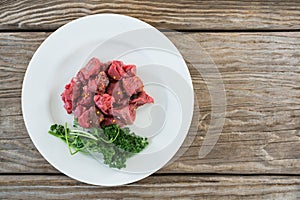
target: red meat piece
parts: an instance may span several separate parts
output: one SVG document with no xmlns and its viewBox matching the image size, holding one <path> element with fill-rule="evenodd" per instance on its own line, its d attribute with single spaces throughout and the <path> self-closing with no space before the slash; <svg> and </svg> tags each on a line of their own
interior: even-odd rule
<svg viewBox="0 0 300 200">
<path fill-rule="evenodd" d="M 123 123 L 120 119 L 112 117 L 105 117 L 103 121 L 101 123 L 102 128 L 104 126 L 108 126 L 112 124 L 116 124 L 120 126 L 121 127 L 125 125 L 124 122 Z"/>
<path fill-rule="evenodd" d="M 83 75 L 85 80 L 88 80 L 90 77 L 98 75 L 101 70 L 101 69 L 104 65 L 96 58 L 92 58 L 87 64 L 85 67 L 80 70 L 81 71 Z"/>
<path fill-rule="evenodd" d="M 98 87 L 98 92 L 100 93 L 104 93 L 109 83 L 109 80 L 105 72 L 103 71 L 101 72 L 97 75 L 96 80 Z"/>
<path fill-rule="evenodd" d="M 64 107 L 69 115 L 70 114 L 72 113 L 72 102 L 68 100 L 65 101 L 66 100 L 63 100 L 64 102 Z"/>
<path fill-rule="evenodd" d="M 87 109 L 86 107 L 79 105 L 77 106 L 76 107 L 76 108 L 74 112 L 74 116 L 75 118 L 79 118 Z"/>
<path fill-rule="evenodd" d="M 73 90 L 75 83 L 73 79 L 73 77 L 70 82 L 66 86 L 65 84 L 65 89 L 63 93 L 61 95 L 62 99 L 64 103 L 64 107 L 69 115 L 70 114 L 72 113 L 73 104 L 72 106 L 73 102 Z"/>
<path fill-rule="evenodd" d="M 74 84 L 72 94 L 73 94 L 72 99 L 73 105 L 76 104 L 77 99 L 81 96 L 82 92 L 82 85 L 80 81 L 79 82 L 78 78 L 75 77 L 72 79 Z"/>
<path fill-rule="evenodd" d="M 82 93 L 81 98 L 78 99 L 77 106 L 80 105 L 87 107 L 89 107 L 93 105 L 93 101 L 94 93 L 89 91 L 88 88 L 88 86 L 84 86 L 83 88 L 83 92 Z"/>
<path fill-rule="evenodd" d="M 130 77 L 122 79 L 122 85 L 124 90 L 126 91 L 127 95 L 131 97 L 134 94 L 138 92 L 142 92 L 143 90 L 143 83 L 139 77 L 135 76 L 131 77 Z"/>
<path fill-rule="evenodd" d="M 136 106 L 132 104 L 128 105 L 130 106 L 126 106 L 121 108 L 113 109 L 113 113 L 112 111 L 114 117 L 119 119 L 124 122 L 124 124 L 130 125 L 131 123 L 132 125 L 136 117 Z"/>
<path fill-rule="evenodd" d="M 128 106 L 129 104 L 130 98 L 128 97 L 126 97 L 122 99 L 117 103 L 115 103 L 113 107 L 116 108 L 125 107 L 123 106 Z"/>
<path fill-rule="evenodd" d="M 101 116 L 96 113 L 97 111 L 95 107 L 93 106 L 87 110 L 82 113 L 78 118 L 78 122 L 81 127 L 86 128 L 90 128 L 99 127 Z M 103 119 L 103 116 L 102 117 Z"/>
<path fill-rule="evenodd" d="M 144 91 L 143 91 L 139 93 L 138 93 L 137 97 L 131 100 L 130 103 L 135 105 L 137 106 L 141 106 L 148 103 L 154 103 L 154 99 L 150 96 Z"/>
<path fill-rule="evenodd" d="M 121 85 L 120 81 L 117 82 L 113 83 L 110 83 L 108 87 L 107 88 L 107 93 L 112 96 L 114 97 L 115 101 L 115 103 L 119 104 L 126 95 L 123 93 L 125 93 L 122 88 Z"/>
<path fill-rule="evenodd" d="M 104 73 L 103 71 L 99 73 L 94 79 L 90 79 L 88 83 L 88 87 L 89 91 L 96 93 L 100 93 L 100 94 L 104 93 L 106 88 L 109 83 L 109 80 L 105 72 Z"/>
<path fill-rule="evenodd" d="M 86 80 L 82 71 L 81 70 L 76 74 L 76 78 L 82 83 L 80 84 L 86 85 L 87 84 L 87 80 Z"/>
<path fill-rule="evenodd" d="M 101 95 L 95 95 L 94 97 L 94 101 L 96 105 L 103 113 L 107 115 L 112 113 L 111 112 L 112 106 L 114 102 L 114 98 L 108 94 L 105 94 Z"/>
<path fill-rule="evenodd" d="M 112 62 L 108 70 L 108 74 L 111 78 L 115 80 L 120 80 L 123 76 L 124 78 L 125 72 L 123 69 L 123 63 L 120 61 L 112 61 Z"/>
<path fill-rule="evenodd" d="M 108 73 L 108 70 L 112 62 L 111 61 L 107 61 L 109 62 L 104 63 L 102 71 L 106 71 L 104 72 Z"/>
<path fill-rule="evenodd" d="M 135 76 L 136 74 L 136 66 L 134 65 L 124 65 L 123 68 L 126 73 L 127 78 L 128 77 Z"/>
<path fill-rule="evenodd" d="M 87 86 L 89 91 L 95 93 L 97 93 L 97 87 L 98 87 L 95 79 L 91 79 L 88 81 L 88 85 Z"/>
</svg>

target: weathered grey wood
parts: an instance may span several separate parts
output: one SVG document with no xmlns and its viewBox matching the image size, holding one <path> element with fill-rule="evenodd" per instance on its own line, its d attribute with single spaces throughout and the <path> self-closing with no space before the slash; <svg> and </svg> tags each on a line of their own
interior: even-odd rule
<svg viewBox="0 0 300 200">
<path fill-rule="evenodd" d="M 0 3 L 0 29 L 7 29 L 11 30 L 20 29 L 55 29 L 74 19 L 84 16 L 101 13 L 115 13 L 127 15 L 135 17 L 145 21 L 157 27 L 172 29 L 184 29 L 189 30 L 193 29 L 228 30 L 232 29 L 236 30 L 247 29 L 300 29 L 300 2 L 296 0 L 288 1 L 275 0 L 271 1 L 207 1 L 192 0 L 186 1 L 182 0 L 172 1 L 174 0 L 142 1 L 132 0 L 126 1 L 122 0 L 72 1 L 59 0 L 51 1 L 38 0 L 32 1 L 28 0 L 12 1 L 2 1 Z"/>
<path fill-rule="evenodd" d="M 209 124 L 211 107 L 209 95 L 204 81 L 197 71 L 190 66 L 196 94 L 200 108 L 201 119 L 198 133 L 191 132 L 188 141 L 192 141 L 192 145 L 185 144 L 181 149 L 188 149 L 182 157 L 170 165 L 163 168 L 159 173 L 181 172 L 210 173 L 280 173 L 299 174 L 300 170 L 300 76 L 300 36 L 299 32 L 271 33 L 192 33 L 188 35 L 201 43 L 202 47 L 207 50 L 219 68 L 225 84 L 227 99 L 227 112 L 224 130 L 212 152 L 203 159 L 198 159 L 198 153 Z M 20 100 L 22 79 L 28 63 L 35 50 L 48 34 L 42 33 L 0 33 L 0 40 L 0 124 L 0 173 L 31 173 L 58 172 L 46 162 L 37 151 L 30 140 L 22 120 Z M 188 51 L 182 43 L 181 35 L 173 33 L 167 33 L 168 37 L 178 46 L 184 55 L 189 55 L 193 53 Z M 198 65 L 202 64 L 200 59 Z"/>
<path fill-rule="evenodd" d="M 197 176 L 193 175 L 187 176 L 152 176 L 136 183 L 120 187 L 102 187 L 83 184 L 64 176 L 43 176 L 38 175 L 34 176 L 0 176 L 0 199 L 7 199 L 70 199 L 139 199 L 143 198 L 168 199 L 222 199 L 263 199 L 294 200 L 300 197 L 300 181 L 299 177 L 287 176 L 276 176 L 272 177 L 260 176 Z"/>
</svg>

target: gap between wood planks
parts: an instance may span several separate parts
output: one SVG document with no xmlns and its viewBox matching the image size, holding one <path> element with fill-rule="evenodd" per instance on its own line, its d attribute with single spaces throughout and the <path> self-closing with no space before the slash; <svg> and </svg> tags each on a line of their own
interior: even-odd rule
<svg viewBox="0 0 300 200">
<path fill-rule="evenodd" d="M 275 176 L 279 177 L 280 176 L 284 177 L 289 176 L 300 177 L 300 174 L 293 174 L 287 173 L 283 174 L 269 173 L 258 173 L 250 174 L 238 173 L 240 174 L 234 173 L 159 173 L 155 173 L 150 176 L 233 176 L 237 177 L 242 176 L 248 177 L 261 176 L 266 176 L 270 177 Z M 62 173 L 0 173 L 0 177 L 3 176 L 41 176 L 45 175 L 50 176 L 56 176 L 58 175 L 67 176 Z"/>
<path fill-rule="evenodd" d="M 263 33 L 268 32 L 266 33 L 279 32 L 300 32 L 300 29 L 250 29 L 244 30 L 246 29 L 236 30 L 232 30 L 212 29 L 204 29 L 194 30 L 176 29 L 157 29 L 163 32 L 174 32 L 172 31 L 181 32 L 201 33 L 244 33 L 250 33 L 254 32 Z M 24 29 L 19 29 L 21 30 L 15 29 L 7 29 L 3 30 L 0 30 L 0 33 L 10 33 L 29 32 L 53 32 L 57 30 L 58 29 L 28 29 L 30 30 Z"/>
</svg>

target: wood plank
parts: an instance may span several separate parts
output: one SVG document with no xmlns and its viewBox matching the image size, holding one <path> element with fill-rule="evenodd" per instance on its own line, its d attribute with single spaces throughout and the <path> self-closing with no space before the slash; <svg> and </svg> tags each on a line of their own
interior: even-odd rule
<svg viewBox="0 0 300 200">
<path fill-rule="evenodd" d="M 288 32 L 284 33 L 196 33 L 186 34 L 198 41 L 205 48 L 217 65 L 223 78 L 226 90 L 227 102 L 227 111 L 224 129 L 214 149 L 205 158 L 199 159 L 198 154 L 210 122 L 211 104 L 206 84 L 195 68 L 190 66 L 195 91 L 200 108 L 200 116 L 199 128 L 197 132 L 192 131 L 181 149 L 184 155 L 174 162 L 160 170 L 159 173 L 183 173 L 187 172 L 196 173 L 242 173 L 246 174 L 265 173 L 280 173 L 299 174 L 300 168 L 300 81 L 300 37 L 299 33 Z M 46 162 L 36 150 L 29 138 L 22 120 L 20 100 L 22 79 L 27 65 L 36 48 L 48 35 L 44 33 L 0 33 L 0 79 L 1 83 L 0 88 L 0 173 L 57 173 L 57 171 Z M 168 33 L 168 37 L 175 42 L 185 56 L 193 54 L 182 45 L 182 34 Z M 196 65 L 202 65 L 200 60 Z"/>
<path fill-rule="evenodd" d="M 151 176 L 139 182 L 124 186 L 114 187 L 103 187 L 84 184 L 76 181 L 64 176 L 47 176 L 38 175 L 34 176 L 0 176 L 0 199 L 25 199 L 29 198 L 40 199 L 115 199 L 123 198 L 136 199 L 146 198 L 163 199 L 226 199 L 277 199 L 294 200 L 300 197 L 300 181 L 299 177 L 291 176 L 275 176 L 271 177 L 263 176 L 197 176 L 193 175 L 187 176 Z"/>
<path fill-rule="evenodd" d="M 253 1 L 208 1 L 188 0 L 190 1 L 179 0 L 175 1 L 171 0 L 143 1 L 131 0 L 127 1 L 121 0 L 75 1 L 58 0 L 54 1 L 46 0 L 48 1 L 40 0 L 32 1 L 28 0 L 14 1 L 5 0 L 0 2 L 0 29 L 5 30 L 16 30 L 21 29 L 25 30 L 34 29 L 50 29 L 54 30 L 72 20 L 88 15 L 102 13 L 114 13 L 126 15 L 138 18 L 160 28 L 188 30 L 240 30 L 261 29 L 265 30 L 278 29 L 300 29 L 300 2 L 296 0 L 288 1 L 273 0 L 271 1 L 263 1 L 259 0 Z"/>
</svg>

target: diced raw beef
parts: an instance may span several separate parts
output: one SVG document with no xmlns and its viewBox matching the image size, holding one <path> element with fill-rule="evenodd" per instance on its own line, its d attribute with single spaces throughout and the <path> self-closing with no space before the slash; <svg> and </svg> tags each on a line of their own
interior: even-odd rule
<svg viewBox="0 0 300 200">
<path fill-rule="evenodd" d="M 107 93 L 114 97 L 115 101 L 116 104 L 120 103 L 125 96 L 124 92 L 121 86 L 120 81 L 114 83 L 110 83 L 108 87 L 107 88 Z"/>
<path fill-rule="evenodd" d="M 94 101 L 96 105 L 102 112 L 103 113 L 107 115 L 111 114 L 111 112 L 112 106 L 114 102 L 114 98 L 110 95 L 108 94 L 104 94 L 102 95 L 95 95 L 94 97 Z"/>
<path fill-rule="evenodd" d="M 108 73 L 108 70 L 112 62 L 110 61 L 109 61 L 105 63 L 104 63 L 102 72 L 103 71 L 107 73 Z"/>
<path fill-rule="evenodd" d="M 69 115 L 70 113 L 71 115 L 73 108 L 72 110 L 73 106 L 73 89 L 75 84 L 73 78 L 72 79 L 65 87 L 65 88 L 64 92 L 61 95 L 62 99 L 64 103 L 64 107 Z"/>
<path fill-rule="evenodd" d="M 97 87 L 98 87 L 95 79 L 89 79 L 88 83 L 87 87 L 88 85 L 88 89 L 90 92 L 97 93 Z"/>
<path fill-rule="evenodd" d="M 97 91 L 98 89 L 98 93 L 104 93 L 109 83 L 109 80 L 105 72 L 103 71 L 99 73 L 96 77 L 96 82 L 98 86 Z"/>
<path fill-rule="evenodd" d="M 134 65 L 124 65 L 123 68 L 126 73 L 126 77 L 129 77 L 137 75 L 136 74 L 136 66 Z"/>
<path fill-rule="evenodd" d="M 81 127 L 85 128 L 98 127 L 100 123 L 100 116 L 96 114 L 96 108 L 93 106 L 87 110 L 80 116 L 78 118 L 78 122 Z"/>
<path fill-rule="evenodd" d="M 131 96 L 136 93 L 139 92 L 143 91 L 143 84 L 141 80 L 141 79 L 136 76 L 132 76 L 134 77 L 123 78 L 122 80 L 122 84 L 123 88 L 126 92 L 128 96 Z"/>
<path fill-rule="evenodd" d="M 127 124 L 123 124 L 125 123 L 123 122 L 119 119 L 114 117 L 105 117 L 103 121 L 101 123 L 102 128 L 104 126 L 108 126 L 112 124 L 116 124 L 120 126 L 121 127 Z"/>
<path fill-rule="evenodd" d="M 94 93 L 89 91 L 88 88 L 88 86 L 84 86 L 83 88 L 83 92 L 82 93 L 81 98 L 77 103 L 77 105 L 81 105 L 87 107 L 91 107 L 89 106 L 93 105 L 93 101 Z"/>
<path fill-rule="evenodd" d="M 74 113 L 74 117 L 77 119 L 78 118 L 87 110 L 86 107 L 79 105 L 78 105 L 75 110 Z"/>
<path fill-rule="evenodd" d="M 128 97 L 126 97 L 122 99 L 113 105 L 114 108 L 118 108 L 126 106 L 130 105 L 129 104 L 130 98 Z"/>
<path fill-rule="evenodd" d="M 136 116 L 136 109 L 135 105 L 128 105 L 130 106 L 121 107 L 123 108 L 113 109 L 113 115 L 114 117 L 119 119 L 124 122 L 124 123 L 128 125 L 133 124 L 134 121 Z"/>
<path fill-rule="evenodd" d="M 133 98 L 130 102 L 130 104 L 134 104 L 134 105 L 138 106 L 138 107 L 148 103 L 154 103 L 154 99 L 150 96 L 144 91 L 143 91 L 139 93 L 138 93 L 136 98 Z"/>
<path fill-rule="evenodd" d="M 123 63 L 120 61 L 113 61 L 110 66 L 108 70 L 108 74 L 111 78 L 115 80 L 119 80 L 124 77 L 125 73 L 125 72 L 123 68 Z"/>
<path fill-rule="evenodd" d="M 106 88 L 109 83 L 109 80 L 105 73 L 106 72 L 101 72 L 94 78 L 89 80 L 88 85 L 89 92 L 90 91 L 96 93 L 100 93 L 100 94 L 104 93 Z"/>
<path fill-rule="evenodd" d="M 73 79 L 74 83 L 73 89 L 72 94 L 73 92 L 72 100 L 73 104 L 76 104 L 77 99 L 81 96 L 82 92 L 82 85 L 80 81 L 79 82 L 78 78 L 74 77 Z"/>
<path fill-rule="evenodd" d="M 96 58 L 92 58 L 87 64 L 85 67 L 80 70 L 84 76 L 84 79 L 87 80 L 91 77 L 94 76 L 96 76 L 101 70 L 102 65 L 103 67 L 103 63 L 102 63 Z"/>
<path fill-rule="evenodd" d="M 86 80 L 84 76 L 82 71 L 81 70 L 76 74 L 76 78 L 80 81 L 82 85 L 86 85 L 88 80 Z"/>
<path fill-rule="evenodd" d="M 64 107 L 69 115 L 70 114 L 72 113 L 72 107 L 73 109 L 72 104 L 72 102 L 68 100 L 63 100 L 64 102 Z"/>
<path fill-rule="evenodd" d="M 85 67 L 81 69 L 73 79 L 65 86 L 65 90 L 61 95 L 64 103 L 64 107 L 70 115 L 73 111 L 75 119 L 77 119 L 80 126 L 84 128 L 90 128 L 114 124 L 118 124 L 120 126 L 129 125 L 134 122 L 136 115 L 136 109 L 141 106 L 147 103 L 153 103 L 154 101 L 143 89 L 143 84 L 140 78 L 136 76 L 136 65 L 125 65 L 120 61 L 107 62 L 103 64 L 96 58 L 92 58 Z"/>
</svg>

